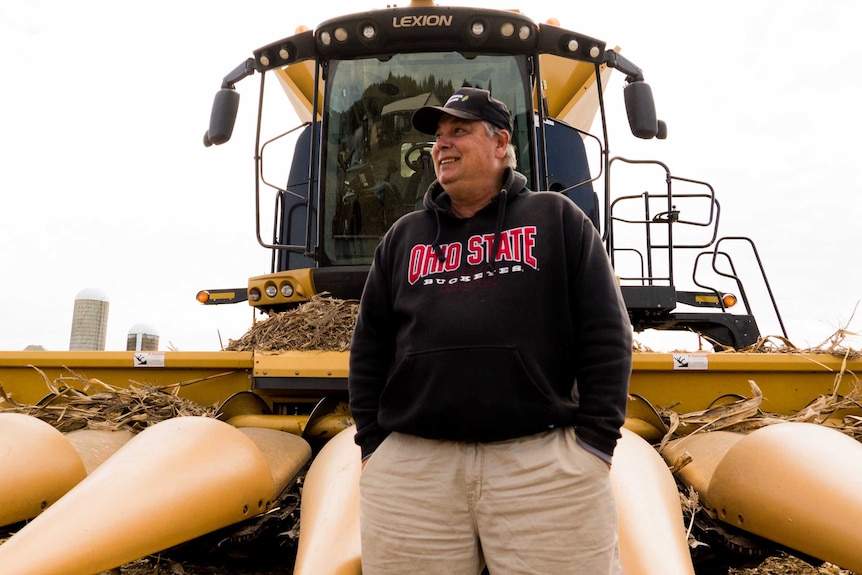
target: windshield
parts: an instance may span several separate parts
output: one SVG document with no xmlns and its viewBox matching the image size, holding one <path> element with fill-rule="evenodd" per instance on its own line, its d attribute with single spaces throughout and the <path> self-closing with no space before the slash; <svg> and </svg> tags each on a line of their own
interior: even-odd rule
<svg viewBox="0 0 862 575">
<path fill-rule="evenodd" d="M 433 138 L 412 129 L 411 118 L 413 111 L 425 105 L 442 105 L 458 87 L 469 86 L 487 89 L 512 110 L 514 122 L 513 142 L 517 150 L 519 169 L 530 179 L 528 106 L 530 90 L 524 56 L 488 56 L 453 53 L 399 54 L 387 59 L 373 58 L 330 62 L 327 81 L 328 116 L 324 119 L 325 141 L 323 178 L 323 265 L 350 265 L 370 263 L 376 246 L 389 226 L 402 215 L 420 207 L 423 194 L 435 177 L 430 157 Z"/>
</svg>

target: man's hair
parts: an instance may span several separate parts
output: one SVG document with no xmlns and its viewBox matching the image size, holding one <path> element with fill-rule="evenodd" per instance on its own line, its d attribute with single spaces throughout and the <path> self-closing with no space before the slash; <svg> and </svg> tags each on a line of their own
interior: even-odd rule
<svg viewBox="0 0 862 575">
<path fill-rule="evenodd" d="M 510 139 L 504 159 L 505 166 L 514 170 L 517 168 L 517 160 L 515 147 L 511 142 L 511 133 L 510 135 Z M 489 137 L 497 137 L 503 130 L 487 121 L 482 121 L 483 124 Z"/>
</svg>

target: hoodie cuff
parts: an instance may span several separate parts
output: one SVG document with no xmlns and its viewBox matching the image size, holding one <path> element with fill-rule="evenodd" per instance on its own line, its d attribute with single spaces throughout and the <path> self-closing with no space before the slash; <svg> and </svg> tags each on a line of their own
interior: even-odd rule
<svg viewBox="0 0 862 575">
<path fill-rule="evenodd" d="M 576 441 L 578 445 L 579 445 L 589 452 L 601 459 L 609 465 L 613 464 L 612 463 L 612 456 L 598 449 L 576 437 Z"/>
</svg>

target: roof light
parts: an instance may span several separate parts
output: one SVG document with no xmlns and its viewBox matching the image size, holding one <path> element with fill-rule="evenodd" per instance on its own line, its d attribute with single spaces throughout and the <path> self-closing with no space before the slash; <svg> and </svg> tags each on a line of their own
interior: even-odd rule
<svg viewBox="0 0 862 575">
<path fill-rule="evenodd" d="M 326 31 L 324 31 L 320 33 L 320 39 L 321 43 L 327 46 L 331 44 L 332 39 L 330 33 Z"/>
<path fill-rule="evenodd" d="M 267 67 L 270 65 L 271 61 L 270 57 L 268 53 L 262 53 L 260 57 L 260 62 L 262 66 Z"/>
<path fill-rule="evenodd" d="M 347 30 L 343 27 L 337 27 L 334 32 L 334 37 L 336 41 L 340 42 L 344 42 L 348 39 L 348 34 Z"/>
<path fill-rule="evenodd" d="M 568 41 L 567 45 L 567 49 L 571 52 L 575 52 L 578 50 L 579 46 L 578 40 L 573 38 Z"/>
<path fill-rule="evenodd" d="M 532 35 L 532 30 L 528 25 L 524 25 L 519 28 L 519 39 L 524 40 L 529 39 Z"/>
<path fill-rule="evenodd" d="M 594 45 L 590 49 L 589 54 L 591 58 L 597 58 L 601 55 L 601 51 L 599 47 Z"/>
<path fill-rule="evenodd" d="M 289 49 L 285 46 L 282 46 L 279 50 L 278 54 L 281 59 L 284 60 L 288 60 L 290 57 L 290 53 Z"/>
<path fill-rule="evenodd" d="M 362 29 L 362 34 L 365 39 L 370 40 L 376 37 L 377 33 L 376 28 L 371 24 L 366 24 Z"/>
<path fill-rule="evenodd" d="M 508 38 L 514 35 L 515 30 L 514 25 L 510 22 L 506 22 L 501 26 L 500 31 L 501 35 Z"/>
<path fill-rule="evenodd" d="M 477 20 L 472 23 L 471 27 L 471 31 L 474 36 L 480 36 L 484 35 L 485 31 L 485 24 L 481 21 Z"/>
</svg>

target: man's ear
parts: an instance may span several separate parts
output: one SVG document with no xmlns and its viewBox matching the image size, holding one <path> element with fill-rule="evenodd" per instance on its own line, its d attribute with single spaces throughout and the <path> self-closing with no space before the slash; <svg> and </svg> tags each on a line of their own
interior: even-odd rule
<svg viewBox="0 0 862 575">
<path fill-rule="evenodd" d="M 496 134 L 496 140 L 495 153 L 496 157 L 501 158 L 505 156 L 511 137 L 509 132 L 506 130 L 499 130 Z"/>
</svg>

